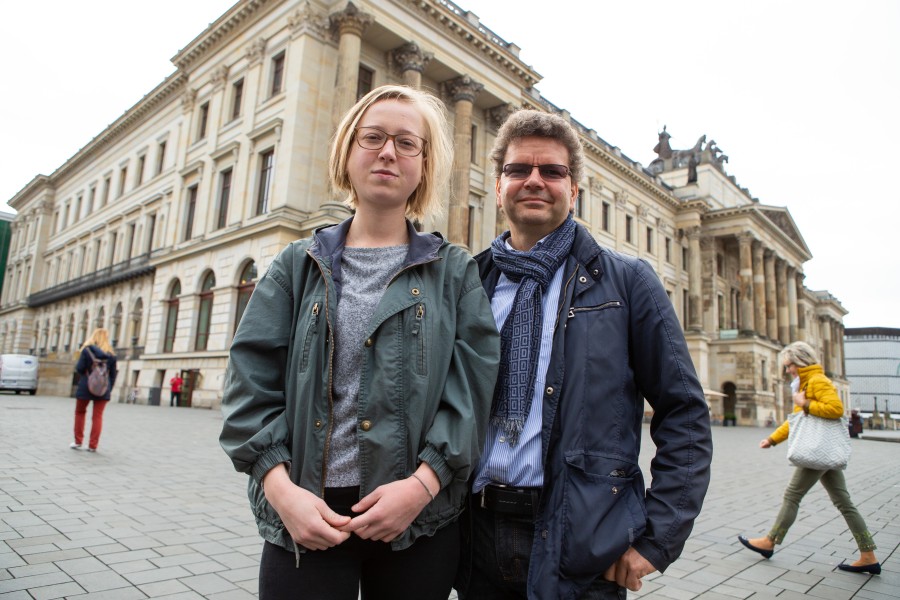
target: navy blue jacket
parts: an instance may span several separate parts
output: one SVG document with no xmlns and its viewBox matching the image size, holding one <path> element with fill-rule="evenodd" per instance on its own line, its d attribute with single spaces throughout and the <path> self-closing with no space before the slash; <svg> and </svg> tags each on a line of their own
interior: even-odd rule
<svg viewBox="0 0 900 600">
<path fill-rule="evenodd" d="M 116 357 L 114 353 L 108 354 L 95 345 L 90 345 L 89 347 L 95 358 L 107 361 L 110 383 L 106 393 L 102 396 L 96 396 L 90 393 L 87 386 L 88 382 L 88 377 L 93 361 L 86 349 L 82 349 L 81 353 L 75 367 L 75 371 L 80 375 L 75 395 L 77 399 L 104 400 L 109 400 L 111 391 L 114 385 L 117 376 Z"/>
<path fill-rule="evenodd" d="M 552 352 L 543 399 L 542 451 L 544 478 L 528 576 L 529 599 L 576 598 L 631 546 L 661 572 L 679 556 L 699 512 L 709 484 L 712 448 L 708 408 L 674 309 L 656 274 L 646 262 L 600 247 L 586 229 L 578 225 L 572 251 L 566 263 Z M 646 490 L 638 461 L 645 398 L 654 410 L 649 432 L 658 450 L 650 466 L 651 486 Z M 476 257 L 486 293 L 492 298 L 500 274 L 489 249 Z"/>
</svg>

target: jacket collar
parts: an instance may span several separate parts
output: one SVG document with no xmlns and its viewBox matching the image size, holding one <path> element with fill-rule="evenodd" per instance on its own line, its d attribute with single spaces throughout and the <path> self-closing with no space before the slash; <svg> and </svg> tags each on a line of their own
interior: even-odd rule
<svg viewBox="0 0 900 600">
<path fill-rule="evenodd" d="M 310 249 L 314 256 L 328 260 L 333 264 L 339 259 L 345 245 L 346 238 L 353 216 L 336 225 L 324 226 L 316 230 L 313 236 L 314 241 Z M 416 264 L 436 259 L 438 250 L 447 243 L 440 233 L 422 233 L 417 231 L 411 222 L 407 218 L 406 223 L 409 239 L 409 250 L 403 265 Z"/>
</svg>

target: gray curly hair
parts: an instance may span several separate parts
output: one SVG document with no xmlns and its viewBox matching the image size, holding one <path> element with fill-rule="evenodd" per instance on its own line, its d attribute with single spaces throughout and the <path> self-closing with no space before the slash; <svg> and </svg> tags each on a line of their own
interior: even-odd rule
<svg viewBox="0 0 900 600">
<path fill-rule="evenodd" d="M 513 113 L 501 127 L 495 140 L 490 156 L 493 166 L 493 173 L 498 179 L 502 173 L 503 163 L 509 145 L 518 139 L 526 137 L 542 137 L 556 140 L 565 146 L 569 154 L 569 168 L 571 173 L 572 181 L 577 184 L 584 175 L 584 152 L 578 134 L 571 124 L 558 115 L 530 109 L 522 109 Z"/>
</svg>

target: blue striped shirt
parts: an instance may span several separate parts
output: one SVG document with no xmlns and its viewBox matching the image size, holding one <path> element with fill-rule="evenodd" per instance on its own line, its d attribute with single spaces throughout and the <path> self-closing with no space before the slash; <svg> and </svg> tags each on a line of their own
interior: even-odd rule
<svg viewBox="0 0 900 600">
<path fill-rule="evenodd" d="M 550 284 L 542 297 L 542 327 L 539 358 L 536 373 L 532 402 L 518 444 L 514 447 L 510 447 L 501 428 L 490 424 L 472 491 L 477 492 L 490 482 L 521 487 L 541 487 L 543 482 L 541 458 L 542 402 L 546 374 L 550 360 L 556 315 L 563 276 L 563 265 L 556 272 Z M 508 279 L 505 275 L 501 274 L 491 301 L 492 310 L 498 329 L 502 329 L 503 324 L 511 312 L 519 284 Z"/>
</svg>

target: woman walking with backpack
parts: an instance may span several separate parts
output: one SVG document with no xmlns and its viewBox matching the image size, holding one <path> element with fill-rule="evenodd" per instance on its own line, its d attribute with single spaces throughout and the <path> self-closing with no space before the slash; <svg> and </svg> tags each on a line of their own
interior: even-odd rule
<svg viewBox="0 0 900 600">
<path fill-rule="evenodd" d="M 93 401 L 91 430 L 87 451 L 96 452 L 102 428 L 103 413 L 110 398 L 110 392 L 115 382 L 117 373 L 115 352 L 110 343 L 108 330 L 104 328 L 97 328 L 82 346 L 75 368 L 80 377 L 77 385 L 74 427 L 74 441 L 69 447 L 75 450 L 81 450 L 84 436 L 85 423 L 88 404 Z"/>
</svg>

